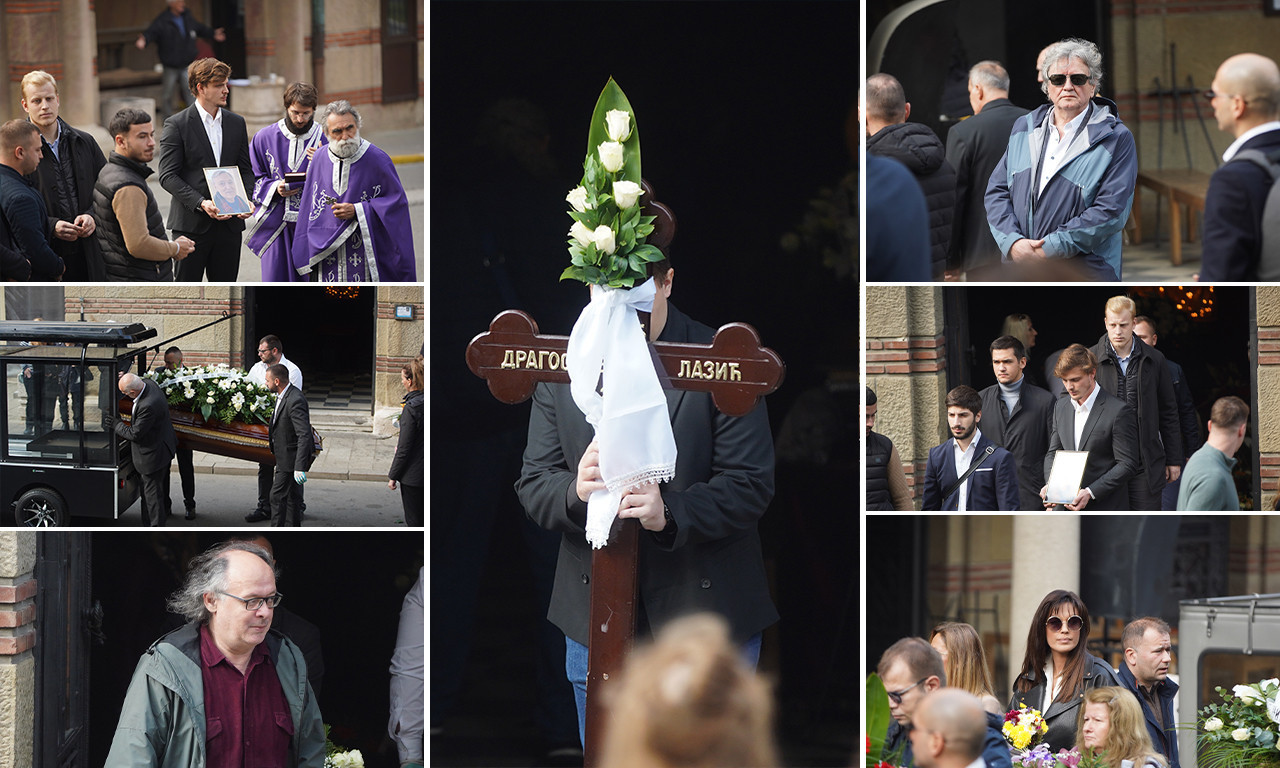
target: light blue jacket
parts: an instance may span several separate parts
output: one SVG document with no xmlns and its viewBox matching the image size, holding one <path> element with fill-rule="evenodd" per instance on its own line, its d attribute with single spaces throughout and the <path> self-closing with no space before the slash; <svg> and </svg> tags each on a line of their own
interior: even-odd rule
<svg viewBox="0 0 1280 768">
<path fill-rule="evenodd" d="M 1037 190 L 1052 105 L 1047 103 L 1015 122 L 1006 153 L 991 175 L 985 198 L 989 226 L 1006 262 L 1010 261 L 1009 250 L 1018 239 L 1045 240 L 1043 247 L 1047 258 L 1083 258 L 1089 272 L 1099 279 L 1120 281 L 1122 232 L 1132 206 L 1137 170 L 1137 161 L 1134 137 L 1117 116 L 1116 104 L 1104 98 L 1094 97 L 1082 129 L 1069 138 L 1068 156 L 1039 194 Z"/>
</svg>

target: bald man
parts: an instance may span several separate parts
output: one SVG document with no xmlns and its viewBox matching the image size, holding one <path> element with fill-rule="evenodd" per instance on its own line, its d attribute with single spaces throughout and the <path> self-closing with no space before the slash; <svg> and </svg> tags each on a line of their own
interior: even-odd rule
<svg viewBox="0 0 1280 768">
<path fill-rule="evenodd" d="M 1212 83 L 1211 104 L 1220 129 L 1236 138 L 1223 155 L 1224 163 L 1211 177 L 1204 208 L 1202 267 L 1199 279 L 1206 282 L 1280 280 L 1280 264 L 1272 264 L 1268 270 L 1261 261 L 1263 208 L 1272 183 L 1270 172 L 1257 161 L 1269 155 L 1272 163 L 1280 163 L 1280 72 L 1272 59 L 1251 52 L 1229 57 L 1219 68 Z"/>
<path fill-rule="evenodd" d="M 941 688 L 923 697 L 914 717 L 914 727 L 910 734 L 915 764 L 919 768 L 987 768 L 982 755 L 982 748 L 987 735 L 987 717 L 979 699 L 959 688 Z"/>
<path fill-rule="evenodd" d="M 117 419 L 114 426 L 114 433 L 132 443 L 132 464 L 142 478 L 142 518 L 145 526 L 163 526 L 170 510 L 170 465 L 178 446 L 165 396 L 154 381 L 127 372 L 119 378 L 118 390 L 133 401 L 132 414 L 129 424 Z"/>
</svg>

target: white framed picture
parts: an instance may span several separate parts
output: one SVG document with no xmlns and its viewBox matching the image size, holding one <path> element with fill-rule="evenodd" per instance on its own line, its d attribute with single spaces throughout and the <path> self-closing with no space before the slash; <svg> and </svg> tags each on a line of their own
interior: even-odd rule
<svg viewBox="0 0 1280 768">
<path fill-rule="evenodd" d="M 203 170 L 210 192 L 210 196 L 220 215 L 230 215 L 247 214 L 251 212 L 251 206 L 238 168 L 234 166 L 226 167 L 208 167 Z"/>
</svg>

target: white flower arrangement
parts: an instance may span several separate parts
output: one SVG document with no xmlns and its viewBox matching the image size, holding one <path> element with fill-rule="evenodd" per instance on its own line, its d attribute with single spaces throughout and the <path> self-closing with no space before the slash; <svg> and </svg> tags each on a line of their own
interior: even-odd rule
<svg viewBox="0 0 1280 768">
<path fill-rule="evenodd" d="M 363 758 L 359 749 L 335 752 L 325 757 L 324 768 L 364 768 Z"/>
<path fill-rule="evenodd" d="M 206 420 L 215 420 L 225 423 L 236 421 L 265 423 L 274 406 L 276 396 L 264 387 L 251 381 L 244 370 L 232 368 L 225 364 L 217 364 L 147 372 L 144 377 L 155 380 L 165 393 L 168 404 L 200 413 Z"/>
</svg>

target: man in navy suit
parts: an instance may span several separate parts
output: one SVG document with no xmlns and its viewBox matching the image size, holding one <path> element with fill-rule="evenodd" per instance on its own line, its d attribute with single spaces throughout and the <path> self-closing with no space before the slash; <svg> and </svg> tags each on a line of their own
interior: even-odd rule
<svg viewBox="0 0 1280 768">
<path fill-rule="evenodd" d="M 1267 196 L 1272 184 L 1270 175 L 1264 168 L 1237 155 L 1243 150 L 1256 150 L 1268 155 L 1280 149 L 1280 70 L 1272 59 L 1251 52 L 1230 57 L 1220 66 L 1212 83 L 1211 103 L 1219 128 L 1236 138 L 1223 155 L 1224 163 L 1212 176 L 1205 196 L 1201 281 L 1256 281 L 1269 278 L 1258 275 L 1262 241 L 1262 215 Z"/>
<path fill-rule="evenodd" d="M 207 58 L 193 62 L 188 69 L 189 84 L 196 97 L 194 104 L 165 120 L 159 165 L 159 182 L 172 196 L 167 225 L 176 236 L 185 235 L 196 243 L 196 249 L 176 266 L 176 281 L 200 282 L 206 273 L 210 282 L 233 282 L 237 279 L 244 222 L 253 212 L 251 202 L 249 212 L 237 215 L 224 214 L 215 203 L 204 174 L 204 167 L 237 166 L 246 189 L 251 188 L 253 181 L 246 124 L 243 118 L 225 109 L 229 92 L 230 66 L 215 59 Z"/>
<path fill-rule="evenodd" d="M 1010 511 L 1019 509 L 1019 491 L 1016 462 L 1010 451 L 996 445 L 978 429 L 982 407 L 982 396 L 971 387 L 962 384 L 949 392 L 946 401 L 948 425 L 953 438 L 930 449 L 924 485 L 922 511 Z M 953 491 L 949 491 L 959 477 L 974 465 L 978 467 Z"/>
</svg>

